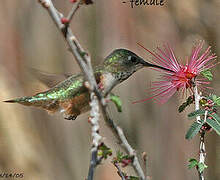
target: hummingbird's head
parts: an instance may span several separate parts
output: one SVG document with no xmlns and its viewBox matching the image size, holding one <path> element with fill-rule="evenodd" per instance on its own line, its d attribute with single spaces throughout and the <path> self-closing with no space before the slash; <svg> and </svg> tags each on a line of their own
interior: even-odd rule
<svg viewBox="0 0 220 180">
<path fill-rule="evenodd" d="M 145 61 L 134 53 L 128 50 L 124 49 L 116 49 L 106 58 L 104 62 L 104 66 L 106 70 L 114 75 L 120 82 L 125 80 L 129 77 L 135 72 L 140 69 L 144 67 L 151 67 L 155 66 Z"/>
</svg>

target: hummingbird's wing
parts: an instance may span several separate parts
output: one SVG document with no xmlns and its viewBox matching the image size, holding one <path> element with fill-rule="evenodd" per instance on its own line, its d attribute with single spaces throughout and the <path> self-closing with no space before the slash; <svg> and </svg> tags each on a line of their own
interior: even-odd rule
<svg viewBox="0 0 220 180">
<path fill-rule="evenodd" d="M 41 82 L 47 86 L 47 87 L 51 88 L 63 81 L 73 75 L 69 73 L 62 74 L 58 74 L 45 72 L 34 68 L 30 68 L 31 73 Z"/>
<path fill-rule="evenodd" d="M 47 110 L 49 112 L 55 112 L 60 109 L 64 109 L 67 114 L 79 114 L 79 109 L 81 106 L 79 107 L 80 103 L 77 103 L 78 99 L 79 99 L 79 95 L 83 94 L 87 91 L 88 91 L 84 85 L 84 77 L 80 74 L 76 75 L 73 75 L 63 81 L 62 81 L 55 86 L 51 88 L 46 91 L 38 93 L 32 96 L 27 96 L 19 98 L 8 100 L 3 102 L 14 103 L 18 103 L 23 105 L 30 106 L 40 107 Z M 83 98 L 83 102 L 84 104 L 84 100 Z"/>
</svg>

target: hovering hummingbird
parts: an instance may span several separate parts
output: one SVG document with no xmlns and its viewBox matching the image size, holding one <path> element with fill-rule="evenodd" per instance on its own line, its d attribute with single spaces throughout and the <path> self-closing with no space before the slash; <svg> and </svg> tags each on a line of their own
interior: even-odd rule
<svg viewBox="0 0 220 180">
<path fill-rule="evenodd" d="M 70 120 L 76 120 L 77 116 L 89 110 L 89 102 L 90 98 L 88 89 L 84 86 L 85 79 L 83 74 L 78 74 L 69 76 L 64 80 L 46 91 L 35 94 L 37 95 L 23 97 L 5 101 L 9 103 L 18 103 L 23 105 L 30 106 L 40 107 L 46 110 L 50 113 L 53 113 L 59 111 L 64 113 L 64 118 Z M 163 67 L 149 63 L 145 61 L 134 53 L 128 50 L 124 49 L 116 49 L 108 56 L 107 56 L 102 64 L 94 68 L 94 74 L 99 87 L 105 97 L 117 84 L 118 84 L 129 78 L 133 73 L 140 69 L 144 67 L 151 67 L 170 71 L 172 71 Z"/>
</svg>

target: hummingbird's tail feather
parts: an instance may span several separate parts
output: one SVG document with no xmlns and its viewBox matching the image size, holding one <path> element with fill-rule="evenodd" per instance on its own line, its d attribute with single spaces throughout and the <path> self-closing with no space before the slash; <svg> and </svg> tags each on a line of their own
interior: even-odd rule
<svg viewBox="0 0 220 180">
<path fill-rule="evenodd" d="M 59 102 L 58 102 L 54 100 L 49 100 L 44 97 L 39 97 L 39 94 L 38 94 L 34 96 L 27 96 L 19 98 L 3 101 L 3 102 L 10 103 L 18 103 L 23 105 L 28 106 L 40 107 L 46 110 L 50 113 L 56 112 L 59 108 Z"/>
<path fill-rule="evenodd" d="M 20 97 L 22 98 L 18 98 L 4 101 L 2 102 L 11 103 L 17 103 L 28 106 L 32 105 L 34 103 L 31 103 L 30 99 L 31 101 L 32 97 Z"/>
<path fill-rule="evenodd" d="M 8 100 L 2 102 L 10 103 L 14 103 L 18 102 L 14 99 L 10 100 Z"/>
<path fill-rule="evenodd" d="M 30 96 L 18 98 L 4 101 L 2 102 L 11 103 L 17 103 L 27 106 L 32 106 L 45 109 L 48 113 L 52 114 L 56 112 L 59 108 L 59 103 L 58 101 L 42 99 L 39 98 L 38 95 L 34 95 L 36 96 Z"/>
</svg>

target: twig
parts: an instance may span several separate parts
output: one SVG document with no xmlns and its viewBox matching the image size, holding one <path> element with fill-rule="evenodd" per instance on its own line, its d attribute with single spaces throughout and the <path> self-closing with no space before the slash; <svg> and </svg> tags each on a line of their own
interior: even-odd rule
<svg viewBox="0 0 220 180">
<path fill-rule="evenodd" d="M 116 163 L 114 163 L 114 165 L 117 169 L 118 174 L 121 178 L 122 180 L 126 180 L 126 179 L 118 164 Z"/>
<path fill-rule="evenodd" d="M 68 18 L 64 18 L 62 14 L 61 15 L 58 11 L 58 15 L 59 13 L 62 18 L 61 21 L 62 23 L 62 20 L 64 25 L 65 23 L 65 26 L 62 31 L 63 31 L 64 36 L 66 37 L 67 35 L 68 28 L 71 21 L 76 12 L 79 8 L 81 3 L 81 0 L 79 0 L 75 3 L 74 4 L 70 12 L 67 17 Z"/>
<path fill-rule="evenodd" d="M 81 0 L 79 0 L 75 3 L 74 4 L 70 12 L 67 17 L 67 19 L 70 23 L 72 19 L 76 12 L 79 8 L 80 6 Z"/>
<path fill-rule="evenodd" d="M 205 144 L 204 140 L 205 134 L 205 130 L 201 129 L 200 133 L 200 137 L 199 152 L 199 163 L 205 164 L 205 159 L 206 155 L 205 148 Z M 200 94 L 198 92 L 197 86 L 196 84 L 194 88 L 195 104 L 195 110 L 199 110 L 200 109 L 200 105 L 199 102 L 201 98 Z M 199 176 L 199 180 L 205 180 L 204 176 L 203 171 L 201 173 L 198 167 L 197 169 Z M 201 123 L 201 117 L 199 116 L 197 116 L 196 119 L 198 123 Z M 207 118 L 207 115 L 208 111 L 205 111 L 205 115 L 204 120 L 205 122 Z"/>
<path fill-rule="evenodd" d="M 84 50 L 79 43 L 69 27 L 69 26 L 64 25 L 61 21 L 61 17 L 63 17 L 63 15 L 59 12 L 57 10 L 54 6 L 51 0 L 38 0 L 48 11 L 51 17 L 58 28 L 62 33 L 68 45 L 71 52 L 75 58 L 85 76 L 86 80 L 88 81 L 89 85 L 90 92 L 94 92 L 98 99 L 101 106 L 101 109 L 106 123 L 118 139 L 128 154 L 135 157 L 134 158 L 132 164 L 133 167 L 136 172 L 140 178 L 141 180 L 145 180 L 145 178 L 144 174 L 137 157 L 135 151 L 129 144 L 121 128 L 116 125 L 109 117 L 108 113 L 106 109 L 106 101 L 105 99 L 99 90 L 96 82 L 91 64 L 91 60 L 90 57 Z M 93 147 L 91 151 L 92 155 L 91 159 L 91 162 L 93 162 L 93 158 L 97 158 L 97 151 L 93 150 Z M 72 16 L 75 14 L 75 10 L 72 12 L 74 12 Z M 94 171 L 94 168 L 90 168 L 90 169 Z M 93 167 L 93 164 L 89 164 L 92 165 Z"/>
</svg>

